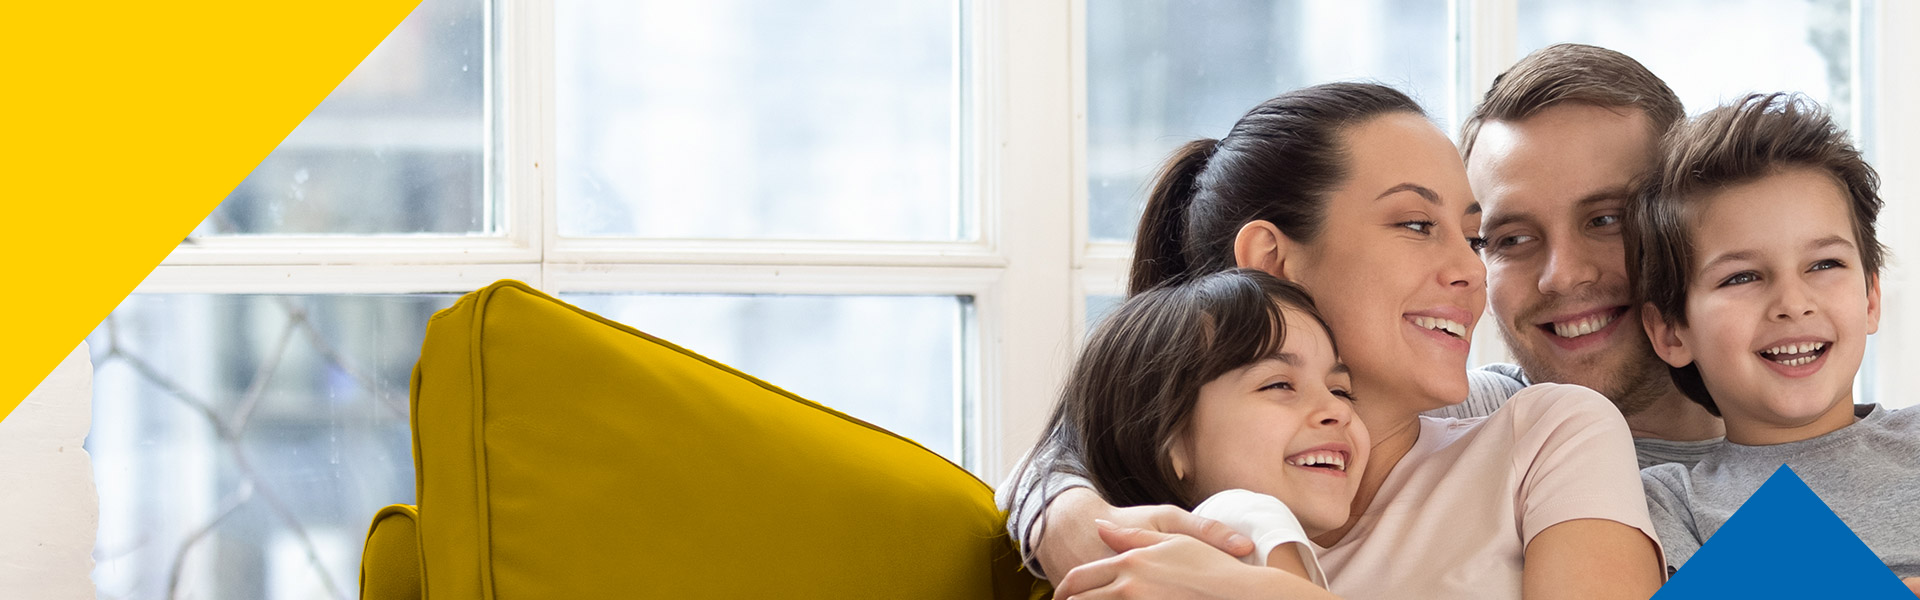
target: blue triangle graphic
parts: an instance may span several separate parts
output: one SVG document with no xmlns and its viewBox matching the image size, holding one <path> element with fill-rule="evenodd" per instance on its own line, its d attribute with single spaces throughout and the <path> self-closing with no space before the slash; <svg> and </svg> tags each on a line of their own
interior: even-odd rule
<svg viewBox="0 0 1920 600">
<path fill-rule="evenodd" d="M 1656 594 L 1654 600 L 1686 600 L 1716 598 L 1852 598 L 1876 600 L 1914 600 L 1915 596 L 1789 467 L 1781 466 Z"/>
</svg>

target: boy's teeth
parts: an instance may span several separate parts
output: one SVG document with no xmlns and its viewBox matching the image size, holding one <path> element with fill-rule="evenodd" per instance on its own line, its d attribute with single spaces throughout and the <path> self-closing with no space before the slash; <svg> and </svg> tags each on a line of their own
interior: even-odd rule
<svg viewBox="0 0 1920 600">
<path fill-rule="evenodd" d="M 1573 321 L 1552 324 L 1555 334 L 1567 338 L 1573 338 L 1590 334 L 1603 328 L 1611 322 L 1616 316 L 1611 313 L 1604 313 Z"/>
<path fill-rule="evenodd" d="M 1761 352 L 1764 358 L 1788 366 L 1798 366 L 1808 364 L 1816 360 L 1827 346 L 1826 342 L 1812 342 L 1810 343 L 1788 344 L 1773 347 Z"/>
<path fill-rule="evenodd" d="M 1445 332 L 1457 337 L 1463 338 L 1467 335 L 1465 326 L 1455 321 L 1441 318 L 1421 316 L 1416 316 L 1412 319 L 1416 326 Z"/>
<path fill-rule="evenodd" d="M 1791 344 L 1779 346 L 1763 351 L 1768 354 L 1796 354 L 1816 351 L 1824 348 L 1826 343 L 1803 343 L 1801 344 Z"/>
<path fill-rule="evenodd" d="M 1326 466 L 1341 471 L 1346 471 L 1345 457 L 1343 453 L 1331 451 L 1315 451 L 1300 454 L 1288 459 L 1288 464 L 1304 467 L 1309 466 Z"/>
</svg>

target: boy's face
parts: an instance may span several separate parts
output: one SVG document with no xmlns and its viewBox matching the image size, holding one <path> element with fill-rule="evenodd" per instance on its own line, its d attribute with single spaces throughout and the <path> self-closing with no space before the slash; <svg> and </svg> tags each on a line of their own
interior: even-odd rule
<svg viewBox="0 0 1920 600">
<path fill-rule="evenodd" d="M 1275 355 L 1229 372 L 1203 385 L 1192 414 L 1171 449 L 1173 463 L 1197 500 L 1228 489 L 1244 489 L 1273 496 L 1286 503 L 1310 535 L 1317 535 L 1344 525 L 1361 478 L 1370 445 L 1369 436 L 1354 414 L 1350 377 L 1333 352 L 1328 336 L 1313 319 L 1295 310 L 1284 309 L 1286 336 Z"/>
<path fill-rule="evenodd" d="M 1689 326 L 1672 326 L 1657 318 L 1647 319 L 1648 332 L 1659 355 L 1672 366 L 1694 362 L 1725 419 L 1728 439 L 1741 444 L 1761 445 L 1806 439 L 1852 423 L 1852 380 L 1862 361 L 1866 336 L 1877 329 L 1879 303 L 1878 280 L 1862 269 L 1860 249 L 1852 227 L 1848 198 L 1837 182 L 1820 170 L 1790 167 L 1751 182 L 1727 187 L 1706 197 L 1691 218 L 1694 265 L 1685 308 Z"/>
</svg>

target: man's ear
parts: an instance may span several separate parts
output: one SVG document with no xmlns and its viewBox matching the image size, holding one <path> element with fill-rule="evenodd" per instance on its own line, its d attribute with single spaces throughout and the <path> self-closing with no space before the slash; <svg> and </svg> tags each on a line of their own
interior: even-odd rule
<svg viewBox="0 0 1920 600">
<path fill-rule="evenodd" d="M 1260 270 L 1284 280 L 1294 280 L 1289 271 L 1290 266 L 1297 269 L 1297 265 L 1288 265 L 1290 259 L 1297 263 L 1300 256 L 1292 241 L 1283 234 L 1273 223 L 1261 219 L 1244 224 L 1237 234 L 1233 245 L 1236 267 Z"/>
<path fill-rule="evenodd" d="M 1643 303 L 1640 308 L 1641 323 L 1655 352 L 1664 362 L 1673 367 L 1682 367 L 1693 362 L 1690 348 L 1686 347 L 1680 335 L 1685 327 L 1667 321 L 1660 312 L 1650 303 Z"/>
<path fill-rule="evenodd" d="M 1878 274 L 1868 276 L 1867 304 L 1867 325 L 1866 330 L 1868 334 L 1877 333 L 1878 325 L 1880 318 L 1880 278 Z"/>
</svg>

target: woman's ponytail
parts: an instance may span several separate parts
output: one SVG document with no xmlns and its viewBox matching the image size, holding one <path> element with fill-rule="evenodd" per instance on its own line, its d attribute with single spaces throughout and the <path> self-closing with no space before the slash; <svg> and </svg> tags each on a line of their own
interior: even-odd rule
<svg viewBox="0 0 1920 600">
<path fill-rule="evenodd" d="M 1368 83 L 1328 83 L 1288 92 L 1253 107 L 1219 140 L 1201 139 L 1179 148 L 1154 180 L 1137 234 L 1128 288 L 1129 296 L 1169 283 L 1200 277 L 1237 267 L 1233 248 L 1242 226 L 1255 220 L 1271 223 L 1291 242 L 1312 243 L 1320 232 L 1330 194 L 1349 177 L 1342 133 L 1349 127 L 1387 113 L 1424 114 L 1416 102 L 1392 88 Z"/>
<path fill-rule="evenodd" d="M 1180 146 L 1156 176 L 1135 238 L 1135 247 L 1127 292 L 1129 297 L 1189 274 L 1188 261 L 1183 252 L 1186 237 L 1187 215 L 1197 193 L 1196 182 L 1218 147 L 1218 139 L 1199 139 Z"/>
</svg>

